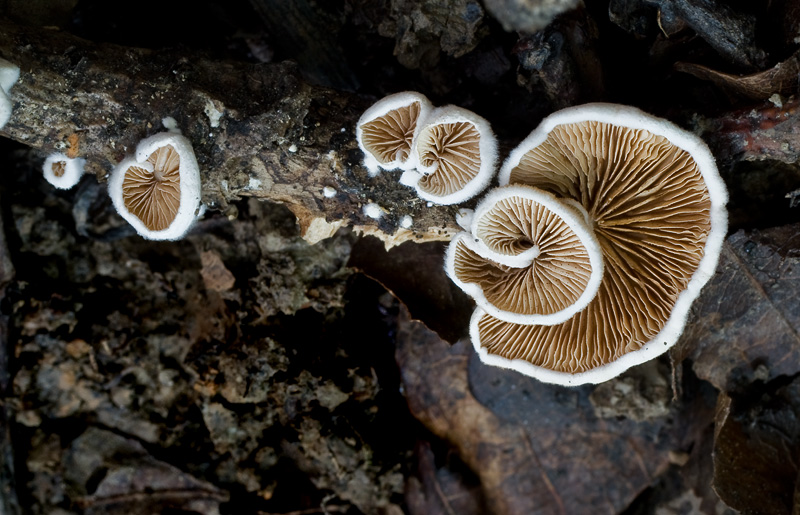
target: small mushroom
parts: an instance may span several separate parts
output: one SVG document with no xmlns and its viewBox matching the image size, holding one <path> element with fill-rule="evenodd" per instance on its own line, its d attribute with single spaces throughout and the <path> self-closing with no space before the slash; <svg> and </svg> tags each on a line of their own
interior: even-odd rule
<svg viewBox="0 0 800 515">
<path fill-rule="evenodd" d="M 123 160 L 113 171 L 109 183 L 109 193 L 116 209 L 144 238 L 156 240 L 175 240 L 183 237 L 196 218 L 200 209 L 201 187 L 199 169 L 191 144 L 187 138 L 172 132 L 153 135 L 138 144 L 135 156 Z"/>
<path fill-rule="evenodd" d="M 456 236 L 448 249 L 445 269 L 455 283 L 474 298 L 480 308 L 507 322 L 550 325 L 565 321 L 586 307 L 596 294 L 603 274 L 603 262 L 599 244 L 580 207 L 558 199 L 552 194 L 527 186 L 509 186 L 493 190 L 479 203 L 472 218 L 469 230 Z"/>
<path fill-rule="evenodd" d="M 433 111 L 430 116 L 421 121 L 422 126 L 413 146 L 413 160 L 417 163 L 416 172 L 407 172 L 401 180 L 404 185 L 414 185 L 420 198 L 439 204 L 449 205 L 466 201 L 486 189 L 494 174 L 497 157 L 497 142 L 488 121 L 472 112 L 455 106 L 447 106 Z"/>
<path fill-rule="evenodd" d="M 727 191 L 708 148 L 701 139 L 668 122 L 629 107 L 606 104 L 591 104 L 561 111 L 546 118 L 511 154 L 500 171 L 500 185 L 524 185 L 547 191 L 562 202 L 580 206 L 602 253 L 603 275 L 596 293 L 584 308 L 565 321 L 548 325 L 507 321 L 479 304 L 471 320 L 470 332 L 473 343 L 484 363 L 513 369 L 547 382 L 569 385 L 602 382 L 665 352 L 677 341 L 685 325 L 690 306 L 714 272 L 727 228 Z M 522 236 L 507 241 L 507 247 L 521 249 L 527 244 Z"/>
<path fill-rule="evenodd" d="M 412 169 L 416 164 L 412 158 L 412 145 L 419 131 L 418 121 L 426 117 L 432 108 L 430 101 L 422 94 L 415 92 L 400 92 L 383 98 L 366 110 L 357 123 L 356 136 L 358 143 L 365 156 L 364 163 L 371 175 L 376 175 L 380 168 L 387 170 L 401 169 L 406 170 Z"/>
<path fill-rule="evenodd" d="M 84 172 L 85 159 L 79 158 L 70 158 L 60 153 L 53 153 L 45 159 L 43 166 L 43 174 L 45 179 L 53 186 L 60 189 L 69 189 L 73 187 L 78 183 Z"/>
<path fill-rule="evenodd" d="M 10 118 L 12 109 L 12 103 L 10 99 L 10 88 L 18 81 L 20 74 L 20 69 L 15 65 L 1 58 L 0 59 L 0 128 L 4 127 Z"/>
</svg>

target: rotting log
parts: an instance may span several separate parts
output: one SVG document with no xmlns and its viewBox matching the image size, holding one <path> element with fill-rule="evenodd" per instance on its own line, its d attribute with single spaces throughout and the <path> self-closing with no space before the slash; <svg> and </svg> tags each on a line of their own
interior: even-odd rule
<svg viewBox="0 0 800 515">
<path fill-rule="evenodd" d="M 379 237 L 388 248 L 406 241 L 448 241 L 459 229 L 455 222 L 456 207 L 430 206 L 398 182 L 399 172 L 386 172 L 370 178 L 361 163 L 362 155 L 356 144 L 354 130 L 358 117 L 375 99 L 306 84 L 294 63 L 251 63 L 223 61 L 191 56 L 178 50 L 158 51 L 89 42 L 59 30 L 22 26 L 0 19 L 0 56 L 21 67 L 20 81 L 11 89 L 12 119 L 0 133 L 46 153 L 57 151 L 87 159 L 87 169 L 103 183 L 109 171 L 145 137 L 164 130 L 163 120 L 170 116 L 193 144 L 202 173 L 204 205 L 227 213 L 230 202 L 248 196 L 283 203 L 295 214 L 305 239 L 315 243 L 345 226 Z M 795 163 L 800 146 L 796 144 L 800 114 L 793 101 L 778 109 L 769 102 L 747 109 L 720 113 L 714 118 L 677 111 L 672 115 L 685 119 L 694 118 L 697 132 L 710 144 L 724 175 L 738 160 L 769 159 Z M 369 218 L 362 209 L 371 202 L 381 207 L 380 219 Z M 409 229 L 400 228 L 400 222 L 408 214 L 414 221 Z"/>
<path fill-rule="evenodd" d="M 293 63 L 259 64 L 212 60 L 169 51 L 159 51 L 90 42 L 59 30 L 20 26 L 0 19 L 0 56 L 21 67 L 20 81 L 11 89 L 12 117 L 0 134 L 47 153 L 57 151 L 87 160 L 86 169 L 103 182 L 112 168 L 136 147 L 138 140 L 164 130 L 163 120 L 170 116 L 193 144 L 201 170 L 204 202 L 211 209 L 225 210 L 230 202 L 246 195 L 285 204 L 295 214 L 305 239 L 314 242 L 329 236 L 344 225 L 378 237 L 389 247 L 407 241 L 447 241 L 458 229 L 454 217 L 456 207 L 429 206 L 412 191 L 398 183 L 398 173 L 382 173 L 372 179 L 361 164 L 362 155 L 355 141 L 355 124 L 361 113 L 375 100 L 306 84 Z M 375 202 L 384 212 L 378 220 L 364 215 L 363 206 Z M 398 226 L 406 214 L 414 221 L 408 230 Z"/>
</svg>

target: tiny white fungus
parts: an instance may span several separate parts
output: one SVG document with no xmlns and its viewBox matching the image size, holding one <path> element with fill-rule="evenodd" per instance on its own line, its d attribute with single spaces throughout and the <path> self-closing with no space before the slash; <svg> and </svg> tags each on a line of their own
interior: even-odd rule
<svg viewBox="0 0 800 515">
<path fill-rule="evenodd" d="M 403 172 L 399 180 L 399 183 L 405 186 L 409 187 L 414 188 L 422 177 L 422 174 L 415 170 L 408 170 Z"/>
<path fill-rule="evenodd" d="M 72 159 L 61 153 L 52 153 L 45 161 L 43 165 L 43 173 L 44 177 L 50 184 L 59 189 L 69 189 L 75 186 L 79 181 L 84 172 L 85 159 L 79 158 Z"/>
<path fill-rule="evenodd" d="M 409 215 L 404 215 L 400 222 L 400 226 L 403 228 L 407 229 L 411 227 L 413 223 L 413 218 Z"/>
<path fill-rule="evenodd" d="M 219 121 L 223 115 L 222 111 L 218 110 L 214 102 L 209 99 L 206 103 L 204 107 L 204 112 L 208 118 L 212 128 L 216 128 L 219 127 Z"/>
<path fill-rule="evenodd" d="M 163 117 L 162 122 L 163 126 L 169 131 L 174 133 L 181 134 L 181 131 L 178 126 L 176 119 L 170 116 L 168 116 L 164 118 Z"/>
<path fill-rule="evenodd" d="M 293 153 L 297 152 L 298 149 L 296 145 L 294 144 L 292 144 L 288 149 L 288 151 Z"/>
<path fill-rule="evenodd" d="M 335 196 L 337 192 L 337 190 L 329 186 L 325 186 L 323 189 L 323 195 L 327 198 L 331 198 Z"/>
<path fill-rule="evenodd" d="M 377 204 L 373 203 L 369 203 L 363 207 L 363 211 L 365 215 L 376 220 L 381 218 L 384 212 L 383 208 L 382 208 Z"/>
</svg>

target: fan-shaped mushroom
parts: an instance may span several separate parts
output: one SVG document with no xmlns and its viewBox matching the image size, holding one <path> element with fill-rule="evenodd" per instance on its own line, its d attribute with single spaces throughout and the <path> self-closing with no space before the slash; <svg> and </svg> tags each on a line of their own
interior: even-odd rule
<svg viewBox="0 0 800 515">
<path fill-rule="evenodd" d="M 400 181 L 404 184 L 415 187 L 419 196 L 423 199 L 439 204 L 454 204 L 468 200 L 485 189 L 493 177 L 497 158 L 497 143 L 488 121 L 472 112 L 455 106 L 447 106 L 433 111 L 430 116 L 420 122 L 421 126 L 413 147 L 413 159 L 417 163 L 416 171 L 408 171 Z"/>
<path fill-rule="evenodd" d="M 415 166 L 411 151 L 413 143 L 419 131 L 418 121 L 426 117 L 432 108 L 430 101 L 422 94 L 415 92 L 401 92 L 384 97 L 364 112 L 357 124 L 356 137 L 361 150 L 365 153 L 365 165 L 373 176 L 382 168 L 386 170 L 400 169 L 409 170 Z"/>
<path fill-rule="evenodd" d="M 145 238 L 157 240 L 174 240 L 182 237 L 196 218 L 201 195 L 201 185 L 198 165 L 190 143 L 186 138 L 178 134 L 169 132 L 154 135 L 140 142 L 135 155 L 124 160 L 115 168 L 109 181 L 109 193 L 118 212 Z"/>
<path fill-rule="evenodd" d="M 563 201 L 574 202 L 583 207 L 602 254 L 604 272 L 595 296 L 576 314 L 563 322 L 547 325 L 505 320 L 479 306 L 472 317 L 470 332 L 475 347 L 485 363 L 511 368 L 544 381 L 569 385 L 601 382 L 666 351 L 679 339 L 691 304 L 714 273 L 727 227 L 727 193 L 708 148 L 699 138 L 669 123 L 633 108 L 604 104 L 592 104 L 564 110 L 550 116 L 512 153 L 501 169 L 500 184 L 529 185 L 549 192 Z M 508 245 L 521 245 L 525 240 L 521 237 Z"/>
<path fill-rule="evenodd" d="M 599 245 L 581 207 L 565 202 L 546 192 L 526 186 L 509 186 L 491 191 L 478 205 L 472 218 L 470 232 L 457 235 L 449 247 L 446 259 L 446 270 L 454 282 L 473 297 L 481 308 L 502 320 L 524 324 L 553 324 L 563 322 L 585 307 L 595 295 L 600 284 L 603 266 Z"/>
<path fill-rule="evenodd" d="M 53 186 L 60 189 L 69 189 L 75 186 L 79 181 L 84 172 L 85 159 L 79 158 L 70 158 L 60 153 L 54 153 L 47 157 L 43 164 L 43 174 L 45 179 Z"/>
</svg>

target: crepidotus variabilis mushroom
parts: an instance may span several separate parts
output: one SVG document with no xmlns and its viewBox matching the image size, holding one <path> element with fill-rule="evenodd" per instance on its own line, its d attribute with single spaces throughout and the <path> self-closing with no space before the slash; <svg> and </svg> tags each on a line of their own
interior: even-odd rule
<svg viewBox="0 0 800 515">
<path fill-rule="evenodd" d="M 449 205 L 463 202 L 477 195 L 486 188 L 494 176 L 497 158 L 497 141 L 487 120 L 468 110 L 453 106 L 446 106 L 434 110 L 429 116 L 420 122 L 421 126 L 413 147 L 413 154 L 417 169 L 406 172 L 401 179 L 402 183 L 416 188 L 419 197 L 437 204 Z"/>
<path fill-rule="evenodd" d="M 575 252 L 543 263 L 544 257 L 551 258 L 535 235 L 544 221 L 565 222 L 565 217 L 554 217 L 532 204 L 507 208 L 506 221 L 490 222 L 478 214 L 486 202 L 498 199 L 492 194 L 477 207 L 471 231 L 456 237 L 448 251 L 447 270 L 457 283 L 469 283 L 468 294 L 480 289 L 470 327 L 471 340 L 484 363 L 509 368 L 544 381 L 566 385 L 603 382 L 670 349 L 683 331 L 690 306 L 714 272 L 727 228 L 727 191 L 706 145 L 696 136 L 668 122 L 631 107 L 603 104 L 591 104 L 562 110 L 546 118 L 511 154 L 500 170 L 500 186 L 523 187 L 545 192 L 567 209 L 571 206 L 592 234 L 592 238 L 581 237 L 574 223 L 572 239 L 580 240 Z M 584 306 L 580 300 L 595 277 L 587 273 L 586 258 L 594 240 L 602 258 L 602 276 L 593 297 Z M 524 263 L 505 263 L 486 252 L 486 248 L 502 254 L 527 253 L 533 269 L 546 265 L 552 270 L 536 281 L 534 271 L 518 270 Z M 502 299 L 499 292 L 507 282 L 515 287 L 507 290 L 524 291 L 523 301 Z M 566 321 L 547 314 L 575 311 Z M 561 269 L 570 279 L 558 278 L 552 274 Z M 497 273 L 504 266 L 511 267 L 511 275 Z M 532 288 L 547 289 L 546 293 L 527 291 Z M 550 299 L 562 295 L 560 303 Z"/>
<path fill-rule="evenodd" d="M 109 183 L 109 193 L 119 214 L 134 227 L 141 236 L 155 240 L 175 240 L 183 237 L 196 218 L 200 207 L 201 185 L 198 165 L 190 141 L 177 133 L 168 132 L 155 135 L 139 142 L 135 155 L 124 160 L 113 170 Z"/>
<path fill-rule="evenodd" d="M 85 159 L 79 158 L 72 158 L 60 153 L 54 153 L 47 157 L 43 164 L 43 174 L 45 179 L 53 186 L 60 189 L 69 189 L 75 186 L 80 180 L 84 172 Z"/>
<path fill-rule="evenodd" d="M 411 150 L 414 141 L 419 131 L 419 120 L 427 117 L 432 109 L 430 101 L 422 94 L 415 92 L 400 92 L 385 97 L 374 104 L 360 117 L 356 127 L 356 139 L 365 156 L 364 163 L 371 175 L 376 175 L 380 169 L 389 170 L 409 170 L 416 166 Z"/>
</svg>

